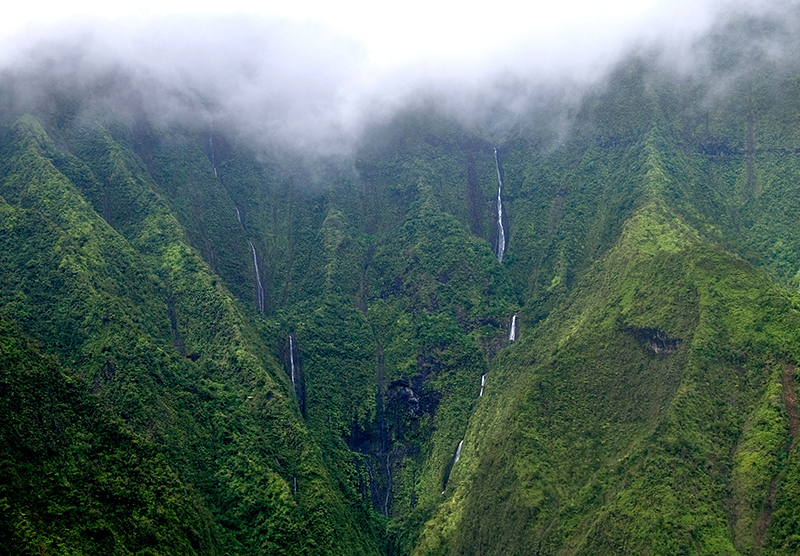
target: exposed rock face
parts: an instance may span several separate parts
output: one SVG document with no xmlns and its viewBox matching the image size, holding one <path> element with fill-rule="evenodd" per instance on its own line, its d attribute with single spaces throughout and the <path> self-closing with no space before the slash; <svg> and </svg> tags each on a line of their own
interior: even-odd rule
<svg viewBox="0 0 800 556">
<path fill-rule="evenodd" d="M 655 328 L 650 328 L 628 327 L 627 331 L 632 334 L 637 341 L 641 343 L 654 353 L 661 355 L 668 355 L 674 353 L 683 340 L 679 338 L 670 338 L 666 332 Z"/>
</svg>

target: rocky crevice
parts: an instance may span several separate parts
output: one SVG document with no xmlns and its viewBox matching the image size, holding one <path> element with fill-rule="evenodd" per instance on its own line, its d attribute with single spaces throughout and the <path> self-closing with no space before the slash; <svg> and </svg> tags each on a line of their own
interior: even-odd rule
<svg viewBox="0 0 800 556">
<path fill-rule="evenodd" d="M 672 338 L 665 332 L 656 328 L 642 328 L 630 326 L 625 330 L 632 335 L 637 341 L 655 354 L 663 356 L 669 355 L 675 352 L 681 344 L 683 340 L 679 338 Z"/>
</svg>

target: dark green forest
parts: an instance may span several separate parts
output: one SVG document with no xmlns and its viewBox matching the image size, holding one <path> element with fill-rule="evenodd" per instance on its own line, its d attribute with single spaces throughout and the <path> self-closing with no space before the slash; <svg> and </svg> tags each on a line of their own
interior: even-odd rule
<svg viewBox="0 0 800 556">
<path fill-rule="evenodd" d="M 27 95 L 33 74 L 6 70 L 0 83 L 0 539 L 0 553 L 19 555 L 416 555 L 649 554 L 790 555 L 800 554 L 800 449 L 797 445 L 800 330 L 800 14 L 794 6 L 779 14 L 730 16 L 692 46 L 693 69 L 669 59 L 668 51 L 642 49 L 626 56 L 571 104 L 556 98 L 520 115 L 502 138 L 448 110 L 435 98 L 421 98 L 366 128 L 351 154 L 322 157 L 263 147 L 208 105 L 189 105 L 197 118 L 170 121 L 155 119 L 141 102 L 115 106 L 115 85 L 131 87 L 117 68 L 90 81 L 37 80 L 37 95 Z"/>
</svg>

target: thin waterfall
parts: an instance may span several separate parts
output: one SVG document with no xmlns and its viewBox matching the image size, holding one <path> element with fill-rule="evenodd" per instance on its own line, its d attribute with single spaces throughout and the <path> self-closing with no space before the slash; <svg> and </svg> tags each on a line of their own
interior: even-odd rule
<svg viewBox="0 0 800 556">
<path fill-rule="evenodd" d="M 215 160 L 215 152 L 213 140 L 213 127 L 209 134 L 209 140 L 208 138 L 209 143 L 210 159 L 214 173 L 215 177 L 218 177 L 216 165 Z"/>
<path fill-rule="evenodd" d="M 454 465 L 459 461 L 460 457 L 460 455 L 463 443 L 463 438 L 459 443 L 457 447 L 457 448 L 454 461 Z"/>
<path fill-rule="evenodd" d="M 256 283 L 257 287 L 257 299 L 258 307 L 259 311 L 264 312 L 265 302 L 265 298 L 264 289 L 261 281 L 257 254 L 252 242 L 249 242 L 251 248 L 255 270 Z"/>
<path fill-rule="evenodd" d="M 459 460 L 463 443 L 463 438 L 459 443 L 456 450 L 454 457 L 451 463 L 449 463 L 445 470 L 445 475 L 443 481 L 441 494 L 444 495 L 445 494 L 447 485 L 452 471 L 456 464 Z"/>
<path fill-rule="evenodd" d="M 242 223 L 241 214 L 239 209 L 236 205 L 235 207 L 236 213 L 238 222 L 241 224 Z"/>
<path fill-rule="evenodd" d="M 482 397 L 484 390 L 486 378 L 486 374 L 483 374 L 481 377 L 481 386 L 479 394 L 479 397 Z"/>
<path fill-rule="evenodd" d="M 289 334 L 289 343 L 290 365 L 290 376 L 293 387 L 296 391 L 296 381 L 295 377 L 296 375 L 294 357 L 294 351 L 293 338 L 291 334 Z"/>
<path fill-rule="evenodd" d="M 302 367 L 302 363 L 294 332 L 288 333 L 288 340 L 289 364 L 286 370 L 291 382 L 293 392 L 294 392 L 302 416 L 305 417 L 305 386 Z"/>
<path fill-rule="evenodd" d="M 498 184 L 497 203 L 497 211 L 498 217 L 497 221 L 498 231 L 498 237 L 497 254 L 498 262 L 502 263 L 506 244 L 504 227 L 503 224 L 502 189 L 502 180 L 499 165 L 497 149 L 494 147 L 494 154 L 496 166 Z"/>
<path fill-rule="evenodd" d="M 389 516 L 388 511 L 389 501 L 392 489 L 391 476 L 390 458 L 390 454 L 388 452 L 386 455 L 387 485 L 387 489 L 385 498 L 384 503 L 384 515 Z"/>
<path fill-rule="evenodd" d="M 517 324 L 517 313 L 515 313 L 512 317 L 512 319 L 510 327 L 509 338 L 509 342 L 512 342 L 516 340 Z"/>
</svg>

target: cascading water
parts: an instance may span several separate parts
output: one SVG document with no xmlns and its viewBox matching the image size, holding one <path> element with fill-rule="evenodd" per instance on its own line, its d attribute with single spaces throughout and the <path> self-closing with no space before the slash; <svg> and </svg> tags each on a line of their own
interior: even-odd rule
<svg viewBox="0 0 800 556">
<path fill-rule="evenodd" d="M 248 242 L 251 248 L 255 270 L 256 283 L 257 289 L 257 302 L 259 311 L 264 312 L 265 302 L 265 298 L 264 289 L 262 285 L 258 263 L 258 259 L 257 254 L 252 242 Z"/>
<path fill-rule="evenodd" d="M 296 390 L 296 375 L 294 357 L 294 351 L 293 338 L 291 334 L 289 334 L 289 343 L 290 365 L 290 376 L 293 388 Z"/>
<path fill-rule="evenodd" d="M 238 207 L 235 207 L 237 218 L 238 222 L 241 224 L 242 222 L 241 215 L 240 211 Z"/>
<path fill-rule="evenodd" d="M 302 367 L 302 363 L 295 336 L 293 332 L 288 333 L 288 365 L 285 369 L 291 381 L 292 390 L 295 395 L 301 413 L 305 418 L 305 386 Z"/>
<path fill-rule="evenodd" d="M 388 452 L 386 455 L 386 466 L 387 476 L 389 479 L 385 498 L 384 503 L 384 515 L 389 516 L 388 510 L 389 502 L 392 488 L 391 481 L 391 476 L 390 455 Z"/>
<path fill-rule="evenodd" d="M 494 155 L 495 159 L 498 183 L 497 204 L 497 211 L 498 217 L 497 221 L 498 231 L 498 237 L 497 254 L 498 262 L 502 263 L 505 249 L 505 233 L 503 223 L 502 190 L 502 180 L 499 165 L 497 149 L 494 147 Z"/>
<path fill-rule="evenodd" d="M 479 394 L 479 397 L 482 397 L 484 390 L 486 378 L 486 374 L 483 374 L 481 377 L 481 386 Z"/>
<path fill-rule="evenodd" d="M 509 342 L 512 342 L 516 340 L 517 324 L 517 314 L 515 313 L 512 317 L 512 318 L 509 335 Z"/>
<path fill-rule="evenodd" d="M 443 482 L 441 494 L 444 495 L 446 491 L 447 484 L 449 480 L 452 470 L 460 459 L 460 455 L 463 443 L 463 438 L 459 443 L 457 447 L 455 455 L 452 461 L 447 467 L 445 471 L 445 476 Z"/>
<path fill-rule="evenodd" d="M 218 177 L 217 170 L 215 162 L 215 153 L 213 141 L 213 129 L 209 134 L 209 143 L 210 159 L 214 173 L 215 177 Z"/>
</svg>

